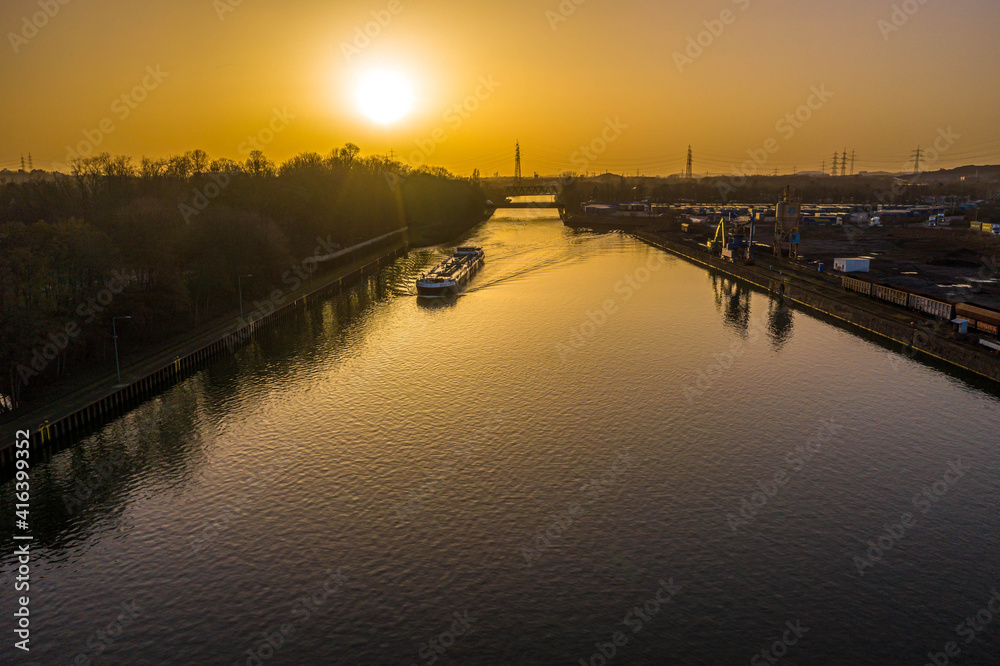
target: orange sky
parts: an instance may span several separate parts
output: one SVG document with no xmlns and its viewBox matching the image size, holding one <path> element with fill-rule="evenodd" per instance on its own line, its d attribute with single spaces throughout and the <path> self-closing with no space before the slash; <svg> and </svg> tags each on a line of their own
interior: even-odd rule
<svg viewBox="0 0 1000 666">
<path fill-rule="evenodd" d="M 796 0 L 683 0 L 650 2 L 599 0 L 519 0 L 459 3 L 440 0 L 367 0 L 341 4 L 318 0 L 178 0 L 156 3 L 92 0 L 5 0 L 0 11 L 6 42 L 0 64 L 7 100 L 0 109 L 0 167 L 17 168 L 22 152 L 43 169 L 66 161 L 69 147 L 156 157 L 200 147 L 214 157 L 243 158 L 253 135 L 270 158 L 281 161 L 301 151 L 325 152 L 350 140 L 368 153 L 394 152 L 403 161 L 443 166 L 457 173 L 511 174 L 515 139 L 521 142 L 524 174 L 606 170 L 666 174 L 682 170 L 688 144 L 694 145 L 694 172 L 733 172 L 746 162 L 757 172 L 817 170 L 839 150 L 857 150 L 856 170 L 900 170 L 917 145 L 940 150 L 928 168 L 1000 162 L 1000 4 L 993 0 Z M 394 125 L 377 125 L 361 115 L 351 95 L 356 75 L 374 65 L 399 70 L 413 82 L 418 102 L 411 114 Z M 372 36 L 369 43 L 354 38 L 367 27 Z"/>
</svg>

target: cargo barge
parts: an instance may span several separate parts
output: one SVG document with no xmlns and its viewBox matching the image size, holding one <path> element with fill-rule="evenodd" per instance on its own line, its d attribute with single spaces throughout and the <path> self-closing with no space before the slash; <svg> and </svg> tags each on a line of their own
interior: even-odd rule
<svg viewBox="0 0 1000 666">
<path fill-rule="evenodd" d="M 436 266 L 425 274 L 421 275 L 416 281 L 417 294 L 421 297 L 440 297 L 457 295 L 479 270 L 485 261 L 485 254 L 481 247 L 467 246 L 459 246 L 453 255 Z"/>
</svg>

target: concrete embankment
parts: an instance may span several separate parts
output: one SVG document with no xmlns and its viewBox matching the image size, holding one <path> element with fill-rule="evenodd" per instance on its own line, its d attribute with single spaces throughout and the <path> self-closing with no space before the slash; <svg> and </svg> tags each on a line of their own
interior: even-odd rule
<svg viewBox="0 0 1000 666">
<path fill-rule="evenodd" d="M 949 323 L 926 318 L 914 312 L 906 311 L 905 316 L 900 316 L 901 310 L 890 310 L 893 306 L 852 294 L 841 289 L 807 282 L 792 275 L 785 275 L 768 268 L 735 264 L 709 254 L 697 246 L 677 241 L 649 231 L 632 231 L 632 235 L 644 241 L 695 263 L 740 279 L 770 293 L 834 319 L 848 326 L 863 330 L 882 339 L 899 345 L 899 351 L 908 354 L 919 354 L 1000 383 L 1000 357 L 989 351 L 958 342 L 942 334 L 950 331 Z"/>
<path fill-rule="evenodd" d="M 336 253 L 355 261 L 291 295 L 270 313 L 248 322 L 227 323 L 204 329 L 122 370 L 123 385 L 114 387 L 114 376 L 104 378 L 0 426 L 0 467 L 8 467 L 13 460 L 15 439 L 29 439 L 33 449 L 50 445 L 91 431 L 206 366 L 216 358 L 230 353 L 250 340 L 255 334 L 279 322 L 298 316 L 307 305 L 323 297 L 337 295 L 407 252 L 404 229 Z"/>
</svg>

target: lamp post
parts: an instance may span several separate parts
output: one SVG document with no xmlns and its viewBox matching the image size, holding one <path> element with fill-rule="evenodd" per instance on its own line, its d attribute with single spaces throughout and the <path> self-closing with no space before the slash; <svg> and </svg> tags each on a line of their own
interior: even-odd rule
<svg viewBox="0 0 1000 666">
<path fill-rule="evenodd" d="M 243 277 L 252 278 L 253 276 L 251 273 L 246 275 L 242 275 L 238 277 L 239 303 L 240 301 L 240 319 L 243 320 L 244 314 L 243 310 L 242 297 L 242 290 L 241 281 Z"/>
<path fill-rule="evenodd" d="M 119 386 L 122 384 L 120 373 L 120 368 L 118 352 L 118 346 L 117 342 L 118 338 L 116 331 L 116 320 L 127 320 L 133 318 L 130 316 L 123 316 L 121 317 L 113 317 L 112 321 L 113 325 L 113 336 L 115 353 L 116 367 L 116 372 Z"/>
</svg>

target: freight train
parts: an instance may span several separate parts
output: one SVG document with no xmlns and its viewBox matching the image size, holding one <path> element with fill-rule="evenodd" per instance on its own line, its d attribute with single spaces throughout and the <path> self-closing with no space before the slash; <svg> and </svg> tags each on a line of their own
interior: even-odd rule
<svg viewBox="0 0 1000 666">
<path fill-rule="evenodd" d="M 842 285 L 845 289 L 911 309 L 942 319 L 950 320 L 957 317 L 968 321 L 969 328 L 997 337 L 1000 329 L 1000 312 L 991 309 L 964 303 L 954 303 L 933 299 L 912 292 L 842 275 Z"/>
</svg>

